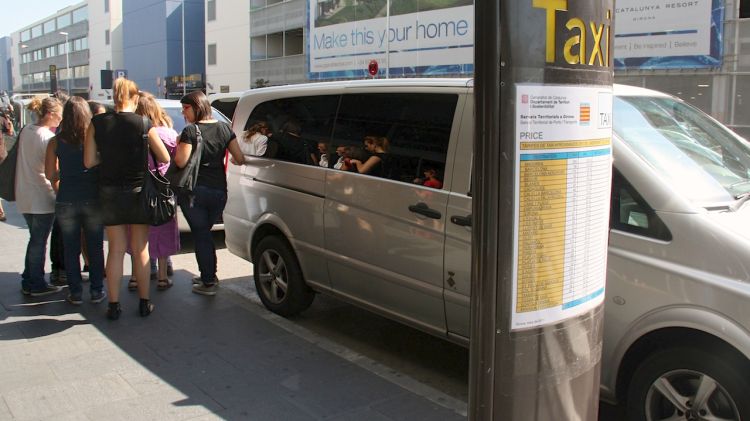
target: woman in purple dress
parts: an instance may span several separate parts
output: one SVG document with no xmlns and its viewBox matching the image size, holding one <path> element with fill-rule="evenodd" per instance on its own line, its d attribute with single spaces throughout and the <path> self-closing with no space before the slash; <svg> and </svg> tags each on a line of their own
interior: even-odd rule
<svg viewBox="0 0 750 421">
<path fill-rule="evenodd" d="M 157 289 L 165 290 L 173 286 L 173 281 L 167 276 L 167 258 L 177 253 L 181 247 L 176 217 L 173 220 L 163 225 L 150 227 L 148 241 L 150 258 L 157 259 L 158 266 Z M 149 118 L 170 155 L 170 159 L 174 158 L 177 142 L 177 133 L 173 128 L 173 122 L 151 93 L 141 92 L 137 106 L 136 113 Z M 158 170 L 163 175 L 169 166 L 169 162 L 164 163 L 158 163 Z M 156 169 L 153 159 L 149 158 L 149 168 L 152 170 Z"/>
</svg>

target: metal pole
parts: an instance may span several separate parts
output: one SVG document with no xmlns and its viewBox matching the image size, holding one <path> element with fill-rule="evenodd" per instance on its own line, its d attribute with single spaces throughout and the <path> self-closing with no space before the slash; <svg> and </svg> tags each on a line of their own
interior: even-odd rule
<svg viewBox="0 0 750 421">
<path fill-rule="evenodd" d="M 182 35 L 181 33 L 182 45 L 182 76 L 183 92 L 183 96 L 187 95 L 186 94 L 185 65 L 186 60 L 185 59 L 185 19 L 184 21 L 185 13 L 185 5 L 184 0 L 181 0 L 181 27 Z"/>
<path fill-rule="evenodd" d="M 613 0 L 578 2 L 563 0 L 492 0 L 475 2 L 475 77 L 474 92 L 475 142 L 474 146 L 470 372 L 469 385 L 469 419 L 494 421 L 597 420 L 605 265 L 588 260 L 588 254 L 606 255 L 610 162 L 612 61 L 610 51 Z M 584 196 L 594 182 L 573 175 L 575 165 L 595 165 L 600 175 L 596 196 Z M 575 244 L 578 254 L 566 253 L 565 233 L 586 230 L 586 241 Z M 586 281 L 591 283 L 597 293 L 579 289 L 577 280 L 570 273 L 587 271 Z M 579 205 L 586 210 L 580 214 L 595 215 L 589 224 L 571 218 Z M 590 198 L 600 207 L 595 211 L 585 205 Z"/>
<path fill-rule="evenodd" d="M 386 54 L 386 79 L 390 78 L 389 77 L 390 59 L 390 0 L 387 0 L 386 5 L 386 42 L 387 40 L 386 49 L 387 47 Z"/>
<path fill-rule="evenodd" d="M 67 74 L 66 83 L 66 87 L 68 95 L 71 93 L 70 88 L 71 70 L 69 64 L 69 49 L 70 51 L 68 40 L 69 34 L 66 32 L 61 32 L 59 33 L 65 36 L 66 63 L 66 70 Z"/>
</svg>

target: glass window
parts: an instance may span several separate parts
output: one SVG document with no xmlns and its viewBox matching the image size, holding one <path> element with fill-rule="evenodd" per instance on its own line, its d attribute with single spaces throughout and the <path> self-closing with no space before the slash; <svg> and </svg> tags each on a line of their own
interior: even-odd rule
<svg viewBox="0 0 750 421">
<path fill-rule="evenodd" d="M 298 28 L 298 29 L 286 31 L 284 35 L 285 36 L 284 49 L 285 47 L 284 55 L 287 56 L 296 55 L 300 55 L 304 53 L 303 46 L 303 32 L 302 28 Z"/>
<path fill-rule="evenodd" d="M 21 41 L 28 41 L 31 37 L 31 31 L 30 29 L 21 32 Z"/>
<path fill-rule="evenodd" d="M 43 33 L 42 25 L 37 25 L 31 28 L 31 38 L 36 38 L 42 35 Z"/>
<path fill-rule="evenodd" d="M 61 55 L 66 53 L 66 45 L 65 43 L 61 43 L 57 45 L 57 50 L 59 55 L 60 54 Z"/>
<path fill-rule="evenodd" d="M 109 0 L 104 0 L 104 13 L 108 13 L 109 12 L 110 2 Z"/>
<path fill-rule="evenodd" d="M 210 65 L 216 65 L 217 63 L 217 45 L 215 44 L 209 44 L 207 47 L 207 64 Z"/>
<path fill-rule="evenodd" d="M 107 70 L 111 70 L 111 61 L 107 60 L 106 63 L 105 69 Z"/>
<path fill-rule="evenodd" d="M 333 147 L 341 146 L 349 148 L 353 158 L 365 163 L 371 155 L 378 155 L 383 162 L 376 167 L 376 172 L 368 174 L 411 183 L 422 180 L 427 170 L 435 171 L 437 179 L 442 181 L 453 119 L 457 102 L 457 95 L 451 94 L 383 93 L 385 94 L 355 94 L 345 95 L 342 99 L 333 137 Z M 365 144 L 365 137 L 378 139 L 374 148 Z"/>
<path fill-rule="evenodd" d="M 69 75 L 69 70 L 66 68 L 58 68 L 57 70 L 58 80 L 64 80 L 68 79 Z"/>
<path fill-rule="evenodd" d="M 70 25 L 71 23 L 71 15 L 69 14 L 63 14 L 65 15 L 58 16 L 57 19 L 57 28 L 60 29 Z"/>
<path fill-rule="evenodd" d="M 52 57 L 56 56 L 56 50 L 55 46 L 50 46 L 45 49 L 45 53 L 46 57 Z"/>
<path fill-rule="evenodd" d="M 46 34 L 54 32 L 56 29 L 56 23 L 54 19 L 48 21 L 44 23 L 44 33 Z"/>
<path fill-rule="evenodd" d="M 215 0 L 208 0 L 206 6 L 207 21 L 212 21 L 216 20 L 216 4 Z"/>
<path fill-rule="evenodd" d="M 273 134 L 268 153 L 269 157 L 305 164 L 316 164 L 316 155 L 318 142 L 330 143 L 334 120 L 339 99 L 339 95 L 329 95 L 279 99 L 262 103 L 254 109 L 246 123 L 245 130 L 259 122 L 265 122 Z M 295 142 L 291 136 L 284 136 L 281 132 L 285 129 L 290 132 L 299 131 L 299 139 Z M 293 130 L 291 126 L 296 126 L 299 130 Z"/>
<path fill-rule="evenodd" d="M 105 32 L 105 45 L 109 45 L 110 43 L 110 33 L 109 29 L 106 29 Z"/>
<path fill-rule="evenodd" d="M 84 7 L 77 9 L 72 12 L 72 21 L 73 23 L 77 23 L 83 21 L 87 19 L 87 8 L 85 5 Z"/>
<path fill-rule="evenodd" d="M 613 174 L 610 220 L 610 228 L 667 241 L 672 239 L 671 233 L 661 219 L 616 168 Z"/>
<path fill-rule="evenodd" d="M 77 66 L 73 68 L 74 76 L 74 78 L 88 78 L 89 74 L 89 67 L 88 65 L 84 65 L 82 66 Z"/>
<path fill-rule="evenodd" d="M 251 60 L 263 60 L 267 58 L 266 38 L 263 34 L 262 36 L 251 37 Z"/>
<path fill-rule="evenodd" d="M 283 41 L 284 36 L 283 32 L 276 32 L 278 33 L 268 34 L 267 37 L 267 58 L 274 58 L 283 56 Z"/>
<path fill-rule="evenodd" d="M 728 129 L 690 105 L 670 97 L 632 96 L 617 96 L 614 102 L 614 131 L 633 152 L 637 154 L 659 174 L 687 198 L 693 201 L 699 206 L 723 206 L 750 193 L 750 146 Z"/>
</svg>

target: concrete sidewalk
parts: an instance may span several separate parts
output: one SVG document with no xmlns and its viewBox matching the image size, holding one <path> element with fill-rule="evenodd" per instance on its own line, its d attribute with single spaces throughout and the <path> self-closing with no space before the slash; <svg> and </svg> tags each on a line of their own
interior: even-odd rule
<svg viewBox="0 0 750 421">
<path fill-rule="evenodd" d="M 137 296 L 122 287 L 123 314 L 120 320 L 112 322 L 103 317 L 107 304 L 72 306 L 64 301 L 66 292 L 38 299 L 24 297 L 20 292 L 19 272 L 27 239 L 20 216 L 9 212 L 9 224 L 0 224 L 0 387 L 0 420 L 178 420 L 250 419 L 256 420 L 459 420 L 463 417 L 322 347 L 271 322 L 264 309 L 232 291 L 230 278 L 216 297 L 205 297 L 190 293 L 190 272 L 178 269 L 174 276 L 175 284 L 169 291 L 159 292 L 152 286 L 156 310 L 148 319 L 137 316 Z"/>
</svg>

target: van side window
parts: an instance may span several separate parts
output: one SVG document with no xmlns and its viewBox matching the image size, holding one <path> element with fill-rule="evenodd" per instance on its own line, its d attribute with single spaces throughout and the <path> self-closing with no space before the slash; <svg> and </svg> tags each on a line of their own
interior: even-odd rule
<svg viewBox="0 0 750 421">
<path fill-rule="evenodd" d="M 664 223 L 619 171 L 614 168 L 613 173 L 610 220 L 610 228 L 667 241 L 672 239 L 671 234 Z"/>
<path fill-rule="evenodd" d="M 327 95 L 276 99 L 259 104 L 252 112 L 245 125 L 245 132 L 257 123 L 264 122 L 269 128 L 269 144 L 267 157 L 281 159 L 305 164 L 316 165 L 319 158 L 317 151 L 318 142 L 330 142 L 334 121 L 339 100 L 339 95 Z M 298 131 L 294 136 L 287 136 L 287 131 Z M 246 141 L 243 137 L 240 141 Z"/>
<path fill-rule="evenodd" d="M 434 188 L 442 188 L 449 139 L 458 97 L 454 94 L 414 93 L 378 93 L 374 94 L 347 94 L 342 97 L 333 137 L 333 148 L 345 149 L 353 160 L 364 162 L 373 154 L 383 159 L 378 165 L 378 171 L 358 171 L 365 174 L 387 178 L 407 183 L 415 183 Z M 356 171 L 356 166 L 348 171 Z M 377 145 L 367 147 L 368 143 Z"/>
</svg>

